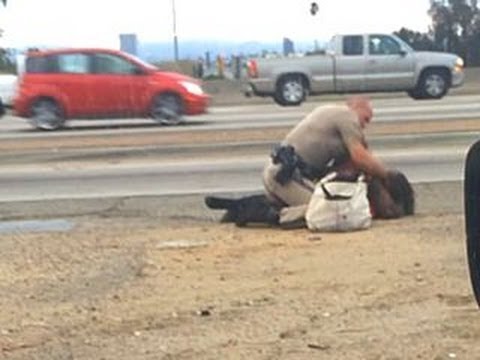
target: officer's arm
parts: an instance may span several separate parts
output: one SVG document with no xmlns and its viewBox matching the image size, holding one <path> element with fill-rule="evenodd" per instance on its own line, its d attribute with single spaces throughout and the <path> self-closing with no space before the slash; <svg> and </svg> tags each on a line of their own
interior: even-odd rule
<svg viewBox="0 0 480 360">
<path fill-rule="evenodd" d="M 350 155 L 351 159 L 354 165 L 360 169 L 373 176 L 376 176 L 382 179 L 385 179 L 387 175 L 387 170 L 381 162 L 369 152 L 361 142 L 356 141 L 352 141 L 347 145 Z"/>
</svg>

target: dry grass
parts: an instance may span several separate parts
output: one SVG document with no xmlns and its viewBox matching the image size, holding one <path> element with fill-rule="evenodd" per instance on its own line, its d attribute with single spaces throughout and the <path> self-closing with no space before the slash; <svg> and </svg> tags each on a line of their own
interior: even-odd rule
<svg viewBox="0 0 480 360">
<path fill-rule="evenodd" d="M 167 71 L 173 71 L 181 73 L 189 76 L 193 76 L 193 68 L 195 64 L 195 62 L 190 60 L 181 60 L 177 62 L 163 62 L 155 64 L 158 67 L 162 70 Z"/>
</svg>

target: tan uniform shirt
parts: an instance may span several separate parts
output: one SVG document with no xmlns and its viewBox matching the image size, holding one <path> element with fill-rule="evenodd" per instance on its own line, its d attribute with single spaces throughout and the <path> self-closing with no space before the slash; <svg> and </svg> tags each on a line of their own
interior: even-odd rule
<svg viewBox="0 0 480 360">
<path fill-rule="evenodd" d="M 350 159 L 347 144 L 359 141 L 365 145 L 365 139 L 356 114 L 346 106 L 336 105 L 327 105 L 318 107 L 304 118 L 287 135 L 283 143 L 293 146 L 297 154 L 308 164 L 315 167 L 318 171 L 323 171 L 327 165 L 333 160 L 335 165 L 340 165 Z"/>
</svg>

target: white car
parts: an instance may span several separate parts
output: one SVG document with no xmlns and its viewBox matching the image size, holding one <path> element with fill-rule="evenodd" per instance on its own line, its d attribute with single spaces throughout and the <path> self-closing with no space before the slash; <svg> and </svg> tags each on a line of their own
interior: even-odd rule
<svg viewBox="0 0 480 360">
<path fill-rule="evenodd" d="M 18 75 L 8 74 L 0 74 L 0 99 L 4 107 L 11 107 L 13 102 L 13 98 L 17 87 L 18 79 Z"/>
<path fill-rule="evenodd" d="M 4 107 L 11 108 L 13 105 L 13 101 L 15 94 L 17 90 L 19 78 L 21 77 L 25 70 L 25 55 L 21 54 L 16 56 L 16 65 L 17 75 L 11 74 L 0 74 L 0 104 L 2 108 L 2 115 L 4 112 Z"/>
</svg>

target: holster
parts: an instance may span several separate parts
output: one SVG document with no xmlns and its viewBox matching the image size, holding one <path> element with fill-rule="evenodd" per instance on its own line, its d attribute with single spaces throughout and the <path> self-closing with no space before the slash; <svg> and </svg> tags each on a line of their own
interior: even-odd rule
<svg viewBox="0 0 480 360">
<path fill-rule="evenodd" d="M 271 155 L 272 160 L 273 164 L 280 164 L 280 168 L 278 172 L 275 176 L 275 180 L 282 185 L 284 185 L 291 180 L 295 171 L 298 167 L 298 156 L 296 155 L 294 147 L 290 145 L 278 145 L 273 148 Z"/>
<path fill-rule="evenodd" d="M 294 147 L 290 145 L 276 145 L 271 154 L 273 164 L 280 164 L 280 169 L 274 178 L 279 184 L 284 185 L 291 180 L 296 170 L 300 172 L 301 176 L 313 181 L 315 181 L 323 176 L 325 173 L 306 163 L 295 151 Z"/>
</svg>

